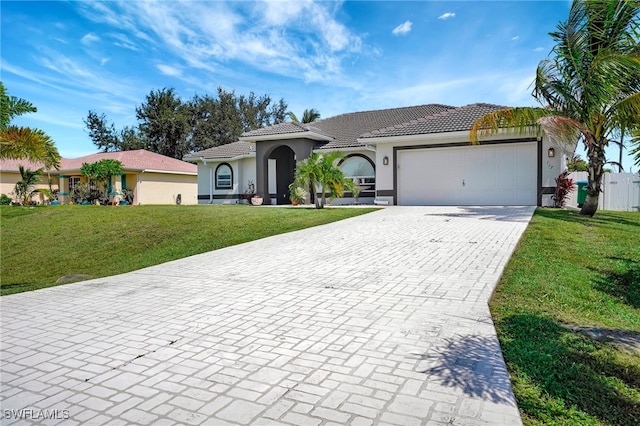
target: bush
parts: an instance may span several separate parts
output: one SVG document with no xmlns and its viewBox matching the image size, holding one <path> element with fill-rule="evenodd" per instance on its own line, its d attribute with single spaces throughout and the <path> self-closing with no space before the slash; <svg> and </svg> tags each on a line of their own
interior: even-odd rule
<svg viewBox="0 0 640 426">
<path fill-rule="evenodd" d="M 0 197 L 0 205 L 10 205 L 12 201 L 12 198 L 5 194 L 1 194 Z"/>
<path fill-rule="evenodd" d="M 566 200 L 571 192 L 575 191 L 573 179 L 568 177 L 570 171 L 564 171 L 555 179 L 556 183 L 556 187 L 555 192 L 552 198 L 554 201 L 554 207 L 561 208 L 565 206 Z"/>
<path fill-rule="evenodd" d="M 99 190 L 87 183 L 82 183 L 76 184 L 71 194 L 71 199 L 73 203 L 78 204 L 85 202 L 92 204 L 97 200 L 102 204 L 106 204 L 108 198 L 104 191 Z"/>
</svg>

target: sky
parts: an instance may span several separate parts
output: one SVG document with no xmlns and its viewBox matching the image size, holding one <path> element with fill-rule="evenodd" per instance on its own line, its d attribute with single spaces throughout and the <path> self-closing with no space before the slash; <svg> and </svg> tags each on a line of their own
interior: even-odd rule
<svg viewBox="0 0 640 426">
<path fill-rule="evenodd" d="M 218 87 L 241 94 L 269 95 L 275 102 L 282 98 L 299 117 L 306 108 L 315 108 L 325 117 L 357 111 L 436 103 L 459 106 L 480 102 L 509 106 L 541 106 L 530 94 L 537 64 L 550 55 L 554 42 L 548 34 L 567 17 L 571 3 L 567 0 L 526 1 L 189 1 L 1 1 L 0 73 L 8 94 L 29 100 L 39 111 L 15 119 L 13 123 L 39 128 L 51 136 L 63 157 L 76 157 L 97 152 L 83 121 L 90 110 L 103 114 L 119 128 L 136 124 L 135 109 L 153 89 L 172 88 L 185 101 L 196 95 L 215 94 Z M 627 172 L 634 162 L 627 154 L 622 162 Z M 607 150 L 607 156 L 617 160 L 618 156 L 618 147 Z"/>
</svg>

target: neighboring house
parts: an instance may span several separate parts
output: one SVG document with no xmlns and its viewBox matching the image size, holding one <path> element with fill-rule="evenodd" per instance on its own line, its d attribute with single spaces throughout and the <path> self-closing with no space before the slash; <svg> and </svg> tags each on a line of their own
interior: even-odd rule
<svg viewBox="0 0 640 426">
<path fill-rule="evenodd" d="M 435 104 L 343 114 L 307 124 L 288 122 L 244 133 L 238 142 L 209 149 L 185 156 L 184 160 L 198 164 L 198 203 L 234 203 L 244 198 L 244 193 L 251 183 L 268 204 L 289 204 L 288 186 L 292 182 L 296 163 L 304 159 L 313 151 L 339 150 L 347 155 L 341 166 L 347 176 L 357 180 L 362 190 L 356 202 L 400 205 L 552 205 L 551 199 L 555 186 L 555 179 L 564 168 L 576 147 L 559 145 L 546 136 L 518 135 L 506 131 L 475 146 L 469 143 L 469 131 L 475 119 L 505 106 L 478 103 L 460 107 Z M 343 198 L 334 200 L 334 204 L 354 203 L 350 193 Z"/>
<path fill-rule="evenodd" d="M 123 164 L 124 175 L 112 177 L 108 190 L 113 191 L 123 189 L 131 190 L 134 196 L 132 204 L 176 204 L 179 197 L 181 204 L 197 204 L 197 166 L 180 160 L 143 150 L 128 151 L 99 153 L 72 159 L 62 158 L 59 170 L 49 170 L 44 173 L 42 183 L 37 186 L 41 188 L 49 188 L 47 181 L 51 177 L 53 187 L 59 190 L 58 200 L 62 203 L 68 203 L 70 199 L 70 193 L 75 185 L 86 180 L 80 173 L 80 169 L 84 163 L 93 163 L 105 159 L 119 160 Z M 1 160 L 0 165 L 0 184 L 1 192 L 7 194 L 11 193 L 15 184 L 20 178 L 17 166 L 22 165 L 33 170 L 39 169 L 41 165 L 31 164 L 22 160 Z"/>
</svg>

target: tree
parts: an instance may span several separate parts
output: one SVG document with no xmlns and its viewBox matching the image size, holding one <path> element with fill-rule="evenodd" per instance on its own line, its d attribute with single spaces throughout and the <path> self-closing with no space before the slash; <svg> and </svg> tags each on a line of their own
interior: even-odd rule
<svg viewBox="0 0 640 426">
<path fill-rule="evenodd" d="M 141 149 L 146 149 L 146 144 L 136 127 L 126 126 L 121 130 L 117 131 L 113 123 L 108 124 L 105 114 L 98 115 L 94 110 L 90 110 L 86 119 L 82 120 L 89 131 L 89 136 L 98 149 L 103 152 L 123 151 Z"/>
<path fill-rule="evenodd" d="M 43 163 L 46 168 L 59 168 L 61 157 L 52 139 L 43 130 L 11 125 L 11 120 L 15 117 L 23 114 L 37 111 L 36 107 L 26 100 L 8 95 L 4 84 L 0 81 L 0 158 L 7 159 L 25 159 L 35 163 Z"/>
<path fill-rule="evenodd" d="M 550 34 L 556 44 L 552 52 L 554 56 L 540 62 L 537 69 L 533 95 L 545 107 L 541 108 L 510 108 L 489 114 L 476 121 L 471 129 L 470 138 L 473 143 L 477 143 L 479 135 L 496 134 L 500 128 L 512 127 L 522 132 L 531 131 L 532 127 L 539 126 L 556 139 L 567 142 L 575 142 L 580 134 L 587 152 L 588 162 L 588 174 L 587 196 L 581 211 L 582 215 L 593 216 L 597 210 L 605 162 L 605 150 L 611 133 L 623 129 L 638 129 L 640 125 L 640 79 L 639 14 L 640 4 L 635 0 L 628 1 L 574 0 L 567 20 L 559 24 L 556 31 Z"/>
<path fill-rule="evenodd" d="M 234 91 L 229 92 L 219 87 L 217 91 L 217 99 L 208 95 L 202 96 L 195 96 L 189 103 L 189 120 L 191 131 L 191 151 L 197 151 L 237 141 L 243 132 L 284 122 L 286 115 L 287 103 L 282 99 L 274 103 L 268 95 L 257 96 L 252 92 L 247 96 L 242 95 L 237 96 Z"/>
<path fill-rule="evenodd" d="M 124 173 L 123 167 L 121 161 L 110 159 L 105 159 L 92 163 L 83 163 L 80 170 L 82 176 L 84 176 L 88 178 L 90 186 L 98 187 L 97 189 L 102 190 L 105 196 L 111 177 L 121 175 Z"/>
<path fill-rule="evenodd" d="M 336 151 L 332 152 L 322 153 L 314 152 L 304 160 L 297 163 L 293 186 L 289 189 L 301 188 L 305 190 L 309 188 L 314 196 L 316 209 L 322 209 L 326 203 L 327 196 L 334 197 L 342 197 L 346 189 L 355 193 L 359 192 L 359 188 L 354 181 L 345 176 L 341 168 L 337 165 L 338 161 L 344 158 L 344 154 Z M 317 196 L 319 190 L 320 197 Z"/>
<path fill-rule="evenodd" d="M 588 169 L 588 165 L 586 161 L 579 156 L 581 155 L 575 155 L 567 164 L 567 168 L 569 172 L 578 172 L 587 171 Z"/>
<path fill-rule="evenodd" d="M 17 182 L 14 188 L 14 193 L 18 202 L 24 206 L 31 204 L 31 200 L 34 195 L 40 192 L 39 190 L 34 188 L 40 179 L 43 173 L 43 168 L 33 171 L 29 169 L 25 169 L 23 166 L 19 166 L 19 171 L 21 176 L 21 180 Z"/>
<path fill-rule="evenodd" d="M 178 97 L 173 88 L 163 88 L 165 89 L 150 92 L 143 104 L 136 108 L 136 116 L 139 121 L 139 131 L 147 142 L 147 146 L 152 151 L 167 156 L 180 159 L 190 152 L 188 112 L 187 105 Z"/>
<path fill-rule="evenodd" d="M 303 113 L 302 120 L 300 121 L 295 114 L 291 110 L 285 114 L 294 122 L 306 124 L 313 122 L 321 118 L 320 112 L 313 108 L 309 109 L 305 109 Z"/>
</svg>

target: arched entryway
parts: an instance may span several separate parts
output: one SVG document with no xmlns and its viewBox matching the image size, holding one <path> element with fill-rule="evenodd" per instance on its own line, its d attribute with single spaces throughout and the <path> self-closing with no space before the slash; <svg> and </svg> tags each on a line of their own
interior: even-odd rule
<svg viewBox="0 0 640 426">
<path fill-rule="evenodd" d="M 269 175 L 268 179 L 271 187 L 275 177 L 276 200 L 276 204 L 280 205 L 287 204 L 291 204 L 290 198 L 289 185 L 294 181 L 295 167 L 295 153 L 289 146 L 283 145 L 274 149 L 271 153 L 268 158 L 275 161 L 275 176 L 271 176 L 274 172 L 273 167 L 269 167 Z"/>
</svg>

